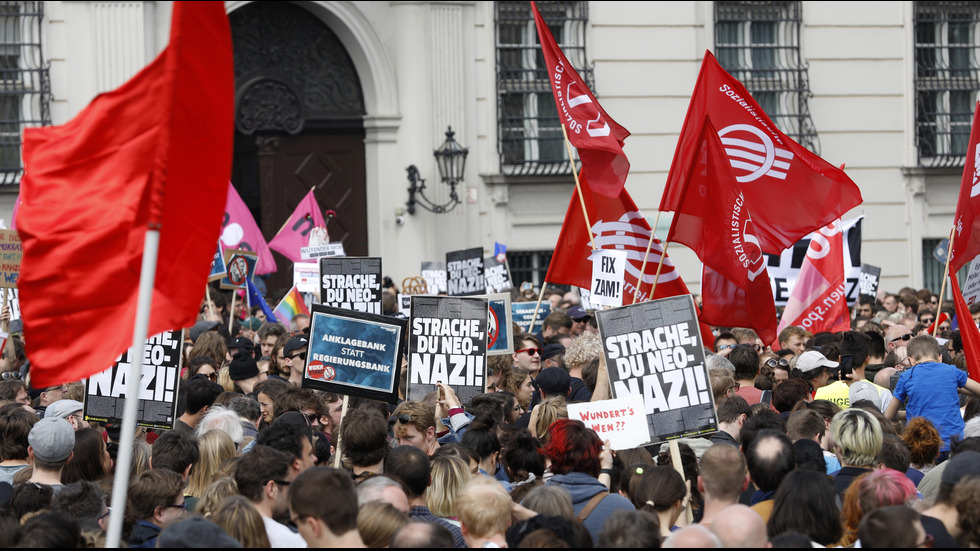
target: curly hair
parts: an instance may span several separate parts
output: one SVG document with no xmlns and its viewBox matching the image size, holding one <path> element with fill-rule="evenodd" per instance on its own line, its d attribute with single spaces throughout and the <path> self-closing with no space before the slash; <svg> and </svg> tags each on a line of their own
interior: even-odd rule
<svg viewBox="0 0 980 551">
<path fill-rule="evenodd" d="M 913 466 L 919 467 L 933 464 L 938 456 L 942 442 L 939 432 L 929 420 L 923 417 L 914 417 L 908 421 L 901 436 L 902 440 L 907 444 L 910 450 L 911 462 Z"/>
<path fill-rule="evenodd" d="M 569 369 L 583 368 L 602 354 L 602 348 L 599 336 L 589 333 L 585 333 L 573 339 L 564 352 L 564 360 Z"/>
</svg>

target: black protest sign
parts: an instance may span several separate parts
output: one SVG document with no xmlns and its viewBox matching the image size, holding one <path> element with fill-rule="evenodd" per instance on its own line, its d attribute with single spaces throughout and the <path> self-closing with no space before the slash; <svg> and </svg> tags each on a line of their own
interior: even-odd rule
<svg viewBox="0 0 980 551">
<path fill-rule="evenodd" d="M 429 261 L 423 261 L 421 264 L 420 276 L 427 282 L 427 294 L 435 295 L 447 293 L 447 276 L 445 262 Z"/>
<path fill-rule="evenodd" d="M 535 310 L 538 304 L 537 302 L 511 302 L 513 322 L 517 324 L 528 333 L 536 333 L 541 331 L 544 319 L 550 314 L 551 308 L 550 302 L 542 301 L 535 317 Z M 535 325 L 531 328 L 532 317 Z"/>
<path fill-rule="evenodd" d="M 485 271 L 482 247 L 450 252 L 446 254 L 447 291 L 450 296 L 480 295 L 486 293 Z"/>
<path fill-rule="evenodd" d="M 412 296 L 409 338 L 409 375 L 407 400 L 420 400 L 436 389 L 435 383 L 445 383 L 452 387 L 463 404 L 467 403 L 472 397 L 485 391 L 488 318 L 488 300 L 483 298 Z"/>
<path fill-rule="evenodd" d="M 320 303 L 327 306 L 362 312 L 366 312 L 380 315 L 382 311 L 381 301 L 383 289 L 381 258 L 375 257 L 343 257 L 333 258 L 320 258 Z"/>
<path fill-rule="evenodd" d="M 147 339 L 143 355 L 142 375 L 139 385 L 137 425 L 162 429 L 172 429 L 175 420 L 182 355 L 182 331 L 167 331 Z M 86 420 L 107 423 L 121 423 L 126 399 L 127 380 L 132 370 L 133 348 L 119 357 L 113 366 L 87 379 L 84 413 Z"/>
<path fill-rule="evenodd" d="M 301 386 L 336 393 L 373 399 L 393 403 L 398 400 L 398 386 L 401 368 L 403 337 L 408 320 L 380 315 L 363 313 L 313 304 L 311 315 L 310 340 L 308 350 L 308 362 Z"/>
<path fill-rule="evenodd" d="M 712 388 L 705 364 L 705 358 L 693 299 L 689 294 L 603 311 L 597 309 L 596 314 L 613 396 L 619 398 L 631 395 L 642 395 L 653 443 L 678 438 L 705 434 L 718 430 Z"/>
<path fill-rule="evenodd" d="M 879 267 L 867 264 L 862 264 L 859 279 L 859 294 L 862 296 L 868 296 L 872 298 L 876 298 L 880 279 L 881 268 Z"/>
<path fill-rule="evenodd" d="M 490 294 L 503 293 L 511 290 L 513 286 L 509 276 L 506 263 L 500 261 L 494 256 L 484 258 L 486 294 Z"/>
</svg>

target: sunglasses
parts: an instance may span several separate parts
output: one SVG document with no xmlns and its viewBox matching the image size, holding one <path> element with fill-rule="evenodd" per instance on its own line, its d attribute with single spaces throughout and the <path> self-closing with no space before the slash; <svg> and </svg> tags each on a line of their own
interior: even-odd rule
<svg viewBox="0 0 980 551">
<path fill-rule="evenodd" d="M 397 416 L 393 415 L 389 417 L 388 423 L 391 427 L 397 423 L 408 424 L 412 421 L 410 415 L 402 413 Z"/>
<path fill-rule="evenodd" d="M 299 359 L 305 361 L 307 356 L 307 352 L 303 352 L 301 353 L 295 354 L 291 356 L 288 356 L 287 359 L 294 360 Z"/>
<path fill-rule="evenodd" d="M 776 368 L 777 366 L 781 367 L 785 369 L 789 367 L 789 362 L 785 358 L 781 358 L 777 360 L 773 358 L 769 358 L 764 364 L 771 368 Z"/>
<path fill-rule="evenodd" d="M 514 353 L 519 354 L 525 352 L 530 356 L 540 355 L 542 351 L 540 350 L 542 349 L 534 348 L 527 348 L 523 349 L 519 349 Z"/>
<path fill-rule="evenodd" d="M 717 351 L 721 352 L 720 351 L 728 349 L 733 349 L 737 347 L 739 345 L 735 344 L 723 344 L 717 346 Z"/>
<path fill-rule="evenodd" d="M 13 379 L 17 380 L 21 379 L 21 373 L 18 371 L 14 371 L 10 372 L 3 372 L 0 376 L 4 380 L 8 380 Z"/>
<path fill-rule="evenodd" d="M 905 341 L 909 341 L 914 336 L 910 333 L 909 333 L 902 335 L 893 339 L 889 341 L 889 343 L 893 343 L 900 340 Z"/>
<path fill-rule="evenodd" d="M 935 322 L 935 318 L 930 318 L 926 317 L 928 318 L 923 318 L 919 321 L 924 324 L 929 325 Z"/>
</svg>

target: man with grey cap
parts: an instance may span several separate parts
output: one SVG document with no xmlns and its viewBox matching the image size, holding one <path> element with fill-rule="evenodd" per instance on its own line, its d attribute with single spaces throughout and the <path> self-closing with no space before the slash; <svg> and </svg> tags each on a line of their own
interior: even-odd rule
<svg viewBox="0 0 980 551">
<path fill-rule="evenodd" d="M 64 466 L 72 459 L 75 442 L 75 432 L 68 420 L 58 417 L 47 417 L 37 422 L 30 431 L 28 438 L 28 454 L 33 467 L 33 472 L 30 482 L 52 486 L 56 493 L 61 489 L 61 476 Z"/>
<path fill-rule="evenodd" d="M 817 389 L 827 385 L 832 378 L 832 370 L 836 370 L 839 366 L 838 362 L 830 361 L 822 354 L 815 350 L 809 350 L 800 355 L 796 360 L 796 364 L 791 374 L 791 377 L 804 379 L 808 382 L 811 388 L 811 392 L 816 393 Z"/>
<path fill-rule="evenodd" d="M 74 400 L 68 399 L 64 399 L 55 402 L 48 406 L 45 411 L 44 418 L 50 418 L 57 417 L 67 420 L 76 432 L 89 426 L 87 422 L 85 422 L 83 412 L 84 403 Z"/>
</svg>

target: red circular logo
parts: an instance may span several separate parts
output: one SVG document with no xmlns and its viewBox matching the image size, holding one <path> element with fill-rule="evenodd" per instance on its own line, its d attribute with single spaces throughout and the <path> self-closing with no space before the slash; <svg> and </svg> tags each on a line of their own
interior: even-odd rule
<svg viewBox="0 0 980 551">
<path fill-rule="evenodd" d="M 312 361 L 308 366 L 307 371 L 308 377 L 315 379 L 319 379 L 323 378 L 324 372 L 324 366 L 322 362 L 318 361 Z"/>
</svg>

